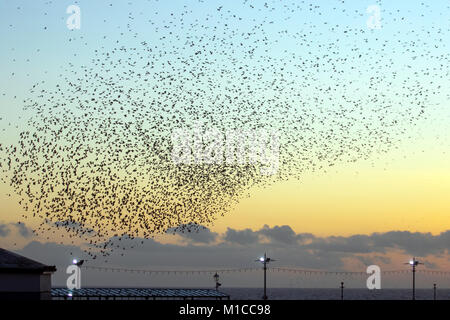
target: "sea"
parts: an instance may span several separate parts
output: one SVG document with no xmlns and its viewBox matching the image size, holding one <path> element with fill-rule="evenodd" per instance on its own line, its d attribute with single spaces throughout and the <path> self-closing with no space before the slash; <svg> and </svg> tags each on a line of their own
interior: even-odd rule
<svg viewBox="0 0 450 320">
<path fill-rule="evenodd" d="M 268 299 L 275 300 L 341 300 L 341 289 L 311 288 L 268 288 L 267 293 Z M 344 300 L 412 300 L 412 289 L 384 289 L 374 290 L 349 288 L 343 290 L 343 296 Z M 263 293 L 263 288 L 221 288 L 221 292 L 229 294 L 231 300 L 258 300 L 262 299 Z M 416 300 L 434 300 L 434 289 L 416 289 Z M 436 300 L 450 300 L 450 289 L 436 289 Z"/>
</svg>

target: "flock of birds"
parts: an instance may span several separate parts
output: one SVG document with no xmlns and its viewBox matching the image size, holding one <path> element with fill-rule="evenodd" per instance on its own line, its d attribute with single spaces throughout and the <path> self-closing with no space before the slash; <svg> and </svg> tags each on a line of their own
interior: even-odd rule
<svg viewBox="0 0 450 320">
<path fill-rule="evenodd" d="M 405 31 L 398 30 L 393 37 L 385 38 L 363 25 L 356 27 L 333 21 L 302 24 L 302 29 L 280 28 L 300 11 L 318 14 L 322 8 L 307 1 L 283 5 L 274 1 L 259 5 L 244 1 L 239 5 L 259 13 L 254 17 L 241 15 L 235 8 L 228 10 L 225 4 L 212 12 L 191 19 L 192 11 L 187 4 L 181 14 L 170 14 L 163 26 L 150 22 L 152 39 L 135 43 L 117 41 L 113 47 L 104 46 L 92 50 L 92 59 L 84 64 L 67 63 L 56 85 L 52 86 L 43 81 L 31 87 L 24 106 L 31 115 L 16 145 L 0 145 L 2 179 L 15 190 L 25 211 L 24 219 L 34 217 L 41 221 L 35 232 L 49 237 L 57 228 L 73 240 L 82 239 L 91 258 L 108 255 L 115 250 L 127 251 L 121 240 L 149 238 L 177 227 L 180 232 L 193 232 L 200 226 L 210 226 L 217 218 L 226 213 L 255 187 L 264 187 L 281 180 L 300 179 L 305 172 L 325 172 L 335 164 L 366 159 L 394 148 L 427 113 L 427 101 L 439 87 L 439 77 L 448 76 L 449 54 L 433 53 L 431 40 L 422 37 L 424 30 L 408 30 L 408 39 L 401 40 Z M 275 175 L 261 175 L 258 163 L 236 165 L 218 164 L 176 164 L 171 159 L 171 133 L 178 128 L 192 129 L 199 124 L 203 130 L 268 129 L 278 132 L 280 137 L 280 167 Z M 425 59 L 443 67 L 421 70 L 411 66 L 416 59 Z M 132 25 L 136 17 L 130 12 L 127 26 L 130 38 L 139 33 Z M 444 37 L 449 28 L 433 31 L 432 35 Z"/>
</svg>

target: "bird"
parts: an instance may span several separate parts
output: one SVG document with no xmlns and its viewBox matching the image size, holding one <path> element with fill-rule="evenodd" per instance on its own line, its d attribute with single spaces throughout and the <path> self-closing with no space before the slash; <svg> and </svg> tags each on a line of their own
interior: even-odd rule
<svg viewBox="0 0 450 320">
<path fill-rule="evenodd" d="M 80 241 L 88 243 L 82 248 L 90 258 L 108 257 L 117 250 L 124 255 L 128 249 L 160 234 L 197 231 L 212 225 L 258 188 L 269 188 L 276 183 L 293 180 L 301 181 L 308 173 L 326 174 L 339 165 L 375 159 L 399 147 L 430 114 L 430 102 L 441 93 L 440 82 L 448 77 L 450 55 L 433 46 L 447 37 L 450 29 L 442 25 L 428 29 L 424 26 L 410 25 L 408 30 L 393 30 L 389 38 L 358 24 L 360 13 L 347 10 L 345 0 L 329 8 L 307 0 L 296 3 L 223 3 L 199 15 L 195 14 L 196 7 L 187 4 L 175 11 L 153 2 L 144 5 L 149 10 L 146 18 L 129 5 L 125 21 L 115 21 L 120 32 L 114 36 L 100 29 L 99 42 L 88 46 L 87 59 L 80 61 L 68 57 L 55 78 L 38 81 L 27 90 L 23 100 L 26 126 L 20 126 L 17 142 L 0 144 L 2 181 L 12 188 L 25 212 L 20 218 L 38 220 L 35 234 L 59 239 L 62 243 Z M 177 129 L 187 133 L 189 154 L 203 160 L 218 145 L 224 148 L 228 138 L 234 134 L 239 136 L 239 145 L 229 153 L 236 155 L 239 146 L 246 150 L 244 162 L 227 161 L 225 152 L 218 152 L 218 161 L 175 163 L 172 158 L 174 143 L 172 136 Z M 268 165 L 260 151 L 256 159 L 249 159 L 249 150 L 259 144 L 279 155 L 279 166 L 272 175 L 260 174 Z M 86 39 L 70 32 L 66 42 L 87 47 Z M 326 10 L 346 18 L 338 22 L 323 21 L 322 15 Z M 279 138 L 279 148 L 270 150 L 270 140 L 264 139 L 264 133 L 273 133 Z M 395 21 L 404 14 L 387 11 L 386 18 Z M 196 148 L 195 139 L 201 140 L 207 147 Z M 317 21 L 303 20 L 298 17 L 316 17 Z M 136 25 L 140 23 L 146 26 L 145 34 Z M 417 60 L 426 60 L 428 66 L 421 66 Z M 288 27 L 295 20 L 297 28 Z M 9 77 L 17 77 L 15 70 Z M 15 127 L 8 121 L 7 127 Z"/>
</svg>

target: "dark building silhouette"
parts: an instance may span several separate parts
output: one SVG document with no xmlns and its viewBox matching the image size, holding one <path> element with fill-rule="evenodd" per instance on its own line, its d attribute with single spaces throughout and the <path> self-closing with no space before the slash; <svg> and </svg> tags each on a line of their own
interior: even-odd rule
<svg viewBox="0 0 450 320">
<path fill-rule="evenodd" d="M 44 300 L 51 299 L 51 274 L 56 271 L 56 266 L 48 266 L 38 262 L 4 249 L 0 248 L 0 300 Z"/>
</svg>

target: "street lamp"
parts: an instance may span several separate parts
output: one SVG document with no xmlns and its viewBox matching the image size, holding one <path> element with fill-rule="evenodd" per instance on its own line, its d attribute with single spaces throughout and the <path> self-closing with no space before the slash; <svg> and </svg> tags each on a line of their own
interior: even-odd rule
<svg viewBox="0 0 450 320">
<path fill-rule="evenodd" d="M 218 289 L 221 285 L 221 283 L 219 281 L 219 276 L 216 272 L 213 276 L 215 283 L 215 288 L 217 292 L 218 290 Z"/>
<path fill-rule="evenodd" d="M 424 264 L 420 262 L 414 257 L 412 257 L 414 258 L 407 263 L 405 263 L 411 265 L 412 269 L 412 300 L 415 300 L 415 279 L 416 267 L 420 264 Z"/>
<path fill-rule="evenodd" d="M 266 278 L 267 264 L 273 261 L 277 261 L 273 259 L 267 257 L 266 253 L 264 253 L 264 256 L 259 258 L 259 259 L 254 261 L 260 261 L 263 265 L 264 275 L 264 291 L 263 300 L 267 300 L 268 298 L 266 294 Z"/>
<path fill-rule="evenodd" d="M 436 283 L 434 284 L 433 285 L 433 300 L 436 300 L 436 295 L 437 297 L 436 292 L 436 285 L 437 287 Z"/>
<path fill-rule="evenodd" d="M 72 264 L 77 266 L 80 267 L 83 265 L 84 261 L 85 260 L 80 260 L 78 261 L 77 259 L 73 259 L 72 262 Z"/>
</svg>

